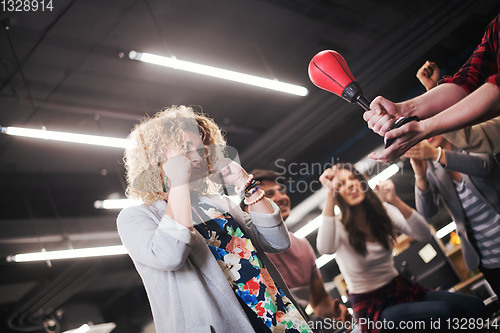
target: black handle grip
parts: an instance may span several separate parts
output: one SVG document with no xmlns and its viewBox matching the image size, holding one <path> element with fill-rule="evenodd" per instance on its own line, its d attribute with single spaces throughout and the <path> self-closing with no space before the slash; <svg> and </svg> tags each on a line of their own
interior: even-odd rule
<svg viewBox="0 0 500 333">
<path fill-rule="evenodd" d="M 397 120 L 389 127 L 388 131 L 398 128 L 407 123 L 411 121 L 420 121 L 419 117 L 415 116 L 410 116 L 412 117 L 402 117 Z M 385 147 L 386 148 L 388 148 L 395 140 L 396 139 L 392 139 L 386 140 L 384 137 Z"/>
</svg>

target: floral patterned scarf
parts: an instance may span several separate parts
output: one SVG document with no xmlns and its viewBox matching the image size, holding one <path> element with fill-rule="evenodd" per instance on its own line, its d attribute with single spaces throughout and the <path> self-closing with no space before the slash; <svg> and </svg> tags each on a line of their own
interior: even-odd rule
<svg viewBox="0 0 500 333">
<path fill-rule="evenodd" d="M 221 213 L 215 208 L 204 203 L 199 203 L 193 214 L 202 222 L 195 225 L 196 230 L 204 237 L 210 249 L 235 293 L 246 306 L 253 311 L 262 322 L 266 332 L 294 332 L 307 333 L 311 332 L 306 322 L 297 309 L 284 293 L 275 284 L 268 271 L 258 256 L 251 240 L 239 226 L 229 213 Z"/>
</svg>

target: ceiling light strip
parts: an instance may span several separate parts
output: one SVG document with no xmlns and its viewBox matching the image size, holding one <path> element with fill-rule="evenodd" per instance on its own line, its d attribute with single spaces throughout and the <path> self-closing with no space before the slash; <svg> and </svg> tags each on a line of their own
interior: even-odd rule
<svg viewBox="0 0 500 333">
<path fill-rule="evenodd" d="M 186 71 L 204 75 L 223 79 L 278 91 L 300 96 L 306 96 L 309 92 L 305 87 L 264 78 L 256 76 L 219 68 L 195 63 L 181 60 L 171 57 L 165 57 L 148 53 L 129 51 L 129 57 L 130 59 L 167 67 Z"/>
<path fill-rule="evenodd" d="M 436 232 L 436 238 L 437 236 L 440 240 L 441 239 L 452 232 L 452 231 L 456 230 L 456 224 L 453 220 L 452 222 L 442 228 Z"/>
<path fill-rule="evenodd" d="M 126 148 L 130 143 L 130 139 L 125 139 L 109 137 L 89 135 L 64 132 L 55 131 L 51 131 L 43 129 L 34 129 L 15 127 L 10 126 L 8 127 L 0 127 L 0 133 L 17 136 L 50 140 L 67 142 L 84 144 L 118 148 Z"/>
<path fill-rule="evenodd" d="M 113 246 L 86 248 L 53 251 L 47 251 L 31 253 L 18 254 L 7 257 L 7 262 L 22 262 L 43 261 L 65 259 L 93 257 L 105 256 L 120 255 L 126 254 L 128 253 L 123 245 L 117 245 Z"/>
<path fill-rule="evenodd" d="M 394 163 L 375 176 L 371 178 L 368 182 L 368 185 L 373 189 L 380 182 L 386 180 L 390 178 L 397 173 L 400 169 L 399 165 L 395 163 Z"/>
<path fill-rule="evenodd" d="M 87 324 L 84 324 L 81 326 L 77 329 L 76 329 L 74 333 L 85 333 L 89 332 L 90 328 L 91 327 Z"/>
<path fill-rule="evenodd" d="M 294 233 L 294 236 L 298 238 L 304 238 L 311 233 L 320 227 L 322 220 L 322 215 L 319 215 L 316 217 L 304 226 L 298 230 Z"/>
<path fill-rule="evenodd" d="M 121 209 L 133 206 L 141 205 L 142 203 L 143 202 L 137 200 L 131 199 L 108 199 L 104 200 L 96 200 L 94 203 L 94 207 L 97 209 Z"/>
<path fill-rule="evenodd" d="M 322 220 L 322 215 L 320 214 L 294 233 L 294 236 L 298 238 L 304 238 L 314 231 L 320 227 Z M 340 210 L 339 206 L 335 205 L 334 208 L 334 212 L 335 216 L 340 214 Z"/>
<path fill-rule="evenodd" d="M 336 255 L 335 253 L 333 254 L 327 254 L 320 256 L 322 257 L 317 258 L 315 262 L 318 269 L 322 267 L 334 259 L 335 259 Z"/>
</svg>

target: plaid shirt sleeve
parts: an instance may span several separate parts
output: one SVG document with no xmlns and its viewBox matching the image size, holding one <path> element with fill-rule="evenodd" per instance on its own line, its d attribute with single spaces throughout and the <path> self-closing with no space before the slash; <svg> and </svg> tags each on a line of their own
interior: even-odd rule
<svg viewBox="0 0 500 333">
<path fill-rule="evenodd" d="M 500 89 L 500 13 L 488 26 L 481 41 L 469 59 L 453 77 L 444 78 L 439 84 L 446 83 L 454 83 L 464 88 L 469 94 L 486 82 L 496 84 Z"/>
</svg>

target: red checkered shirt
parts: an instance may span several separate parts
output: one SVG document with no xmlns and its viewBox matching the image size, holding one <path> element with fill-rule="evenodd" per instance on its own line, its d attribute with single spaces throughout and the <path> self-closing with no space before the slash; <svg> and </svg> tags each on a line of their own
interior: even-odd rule
<svg viewBox="0 0 500 333">
<path fill-rule="evenodd" d="M 481 41 L 469 59 L 453 77 L 448 77 L 438 83 L 454 83 L 464 88 L 469 94 L 483 84 L 487 82 L 495 84 L 500 87 L 500 13 L 488 26 Z"/>
</svg>

